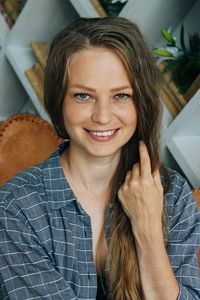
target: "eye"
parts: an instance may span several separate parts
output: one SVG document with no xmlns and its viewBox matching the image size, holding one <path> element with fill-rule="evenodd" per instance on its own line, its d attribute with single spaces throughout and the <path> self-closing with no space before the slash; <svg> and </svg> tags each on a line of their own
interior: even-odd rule
<svg viewBox="0 0 200 300">
<path fill-rule="evenodd" d="M 85 93 L 76 93 L 74 96 L 76 99 L 84 101 L 82 100 L 89 100 L 90 96 L 89 94 Z"/>
<path fill-rule="evenodd" d="M 122 93 L 118 93 L 120 94 L 116 94 L 115 97 L 114 95 L 115 99 L 120 100 L 124 100 L 122 101 L 130 99 L 132 96 L 130 94 Z"/>
</svg>

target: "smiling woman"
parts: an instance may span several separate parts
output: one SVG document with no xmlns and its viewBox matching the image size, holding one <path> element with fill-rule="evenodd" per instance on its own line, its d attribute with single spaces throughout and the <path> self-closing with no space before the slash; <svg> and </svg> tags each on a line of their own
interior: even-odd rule
<svg viewBox="0 0 200 300">
<path fill-rule="evenodd" d="M 15 176 L 0 189 L 0 279 L 2 299 L 68 299 L 156 300 L 196 300 L 200 298 L 200 279 L 197 258 L 197 250 L 200 245 L 200 216 L 195 199 L 185 179 L 175 172 L 162 165 L 159 158 L 159 136 L 161 113 L 161 107 L 159 93 L 159 72 L 137 25 L 123 18 L 116 17 L 80 19 L 71 23 L 54 37 L 50 49 L 45 72 L 45 86 L 44 93 L 46 109 L 59 136 L 67 140 L 49 158 L 40 164 Z"/>
<path fill-rule="evenodd" d="M 124 65 L 120 58 L 111 49 L 92 47 L 73 54 L 71 57 L 68 69 L 68 75 L 67 90 L 64 98 L 63 107 L 63 111 L 64 125 L 70 137 L 70 155 L 86 160 L 91 159 L 95 159 L 101 156 L 110 161 L 119 159 L 122 146 L 125 145 L 135 132 L 137 125 L 137 115 L 135 105 L 133 99 L 133 90 Z"/>
</svg>

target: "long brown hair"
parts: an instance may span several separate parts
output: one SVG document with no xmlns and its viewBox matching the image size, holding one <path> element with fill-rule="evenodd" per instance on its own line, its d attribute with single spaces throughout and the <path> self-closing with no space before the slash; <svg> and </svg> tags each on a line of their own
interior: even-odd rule
<svg viewBox="0 0 200 300">
<path fill-rule="evenodd" d="M 76 52 L 93 47 L 103 47 L 111 49 L 120 57 L 124 64 L 134 91 L 134 99 L 137 111 L 138 121 L 136 132 L 123 148 L 121 154 L 121 158 L 116 172 L 113 178 L 113 187 L 111 195 L 111 200 L 113 204 L 113 212 L 111 221 L 112 231 L 112 236 L 109 245 L 109 254 L 106 262 L 109 267 L 109 290 L 112 299 L 119 300 L 138 300 L 142 299 L 142 293 L 134 236 L 131 228 L 129 219 L 124 212 L 117 198 L 117 193 L 121 184 L 124 182 L 126 174 L 139 159 L 138 148 L 140 138 L 146 143 L 149 153 L 153 172 L 160 166 L 159 155 L 159 135 L 161 108 L 159 97 L 159 74 L 153 58 L 149 49 L 137 25 L 124 18 L 118 17 L 107 17 L 105 18 L 81 18 L 73 22 L 57 34 L 52 41 L 45 71 L 45 82 L 44 86 L 45 104 L 46 108 L 59 135 L 64 138 L 68 138 L 63 119 L 63 111 L 62 111 L 64 96 L 66 92 L 68 77 L 67 71 L 71 56 Z"/>
</svg>

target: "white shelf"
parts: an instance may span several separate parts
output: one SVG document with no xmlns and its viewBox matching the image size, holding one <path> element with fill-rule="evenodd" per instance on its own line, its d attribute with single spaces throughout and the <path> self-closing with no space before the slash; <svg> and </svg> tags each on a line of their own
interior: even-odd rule
<svg viewBox="0 0 200 300">
<path fill-rule="evenodd" d="M 32 40 L 38 40 L 47 41 L 51 39 L 59 30 L 72 20 L 78 17 L 78 15 L 73 7 L 69 1 L 63 0 L 28 0 L 25 5 L 20 15 L 10 33 L 8 37 L 6 42 L 6 46 L 16 46 L 29 47 Z"/>
<path fill-rule="evenodd" d="M 166 143 L 171 153 L 190 182 L 193 187 L 200 187 L 200 154 L 199 156 L 200 148 L 200 89 L 198 91 L 170 125 L 167 131 L 167 139 Z"/>
<path fill-rule="evenodd" d="M 55 34 L 71 20 L 77 18 L 78 15 L 71 4 L 65 0 L 42 0 L 44 1 L 36 0 L 28 0 L 18 19 L 8 37 L 6 43 L 6 55 L 16 74 L 27 93 L 38 113 L 41 117 L 49 121 L 49 118 L 43 106 L 25 75 L 25 70 L 30 69 L 36 61 L 35 57 L 30 46 L 31 41 L 37 40 L 38 41 L 50 41 Z"/>
<path fill-rule="evenodd" d="M 6 55 L 8 58 L 12 66 L 20 79 L 22 80 L 21 75 L 25 73 L 23 72 L 27 69 L 32 67 L 32 66 L 35 62 L 36 61 L 34 56 L 30 47 L 24 47 L 8 46 L 6 50 Z"/>
<path fill-rule="evenodd" d="M 28 98 L 24 106 L 22 107 L 20 112 L 23 113 L 29 113 L 37 115 L 37 112 L 34 106 L 33 105 L 31 100 L 29 99 Z"/>
<path fill-rule="evenodd" d="M 194 188 L 196 187 L 196 188 L 200 186 L 200 163 L 199 158 L 200 140 L 200 136 L 190 136 L 192 137 L 186 136 L 188 137 L 174 137 L 168 145 L 169 148 L 172 154 L 175 158 L 181 168 Z"/>
<path fill-rule="evenodd" d="M 27 99 L 27 95 L 25 91 L 7 60 L 5 56 L 3 49 L 0 55 L 0 80 L 1 84 L 0 93 L 0 119 L 1 121 L 6 119 L 11 115 L 20 112 L 21 107 L 24 105 Z"/>
<path fill-rule="evenodd" d="M 78 13 L 80 17 L 86 17 L 90 18 L 95 17 L 99 17 L 99 15 L 94 7 L 90 1 L 91 0 L 70 0 L 71 3 L 74 7 Z"/>
<path fill-rule="evenodd" d="M 25 70 L 26 70 L 32 67 L 32 66 L 35 62 L 35 58 L 30 47 L 23 47 L 25 48 L 19 47 L 13 47 L 11 46 L 7 48 L 7 50 L 6 54 L 11 64 L 23 86 L 37 111 L 40 116 L 45 119 L 49 121 L 49 117 L 45 111 L 43 106 L 29 82 L 25 75 Z"/>
<path fill-rule="evenodd" d="M 171 158 L 171 155 L 170 155 L 166 145 L 166 139 L 167 131 L 169 126 L 173 120 L 173 118 L 172 116 L 164 104 L 163 105 L 163 112 L 161 125 L 161 129 L 160 136 L 161 136 L 160 141 L 160 155 L 161 161 L 171 168 L 174 168 L 174 165 Z"/>
<path fill-rule="evenodd" d="M 127 4 L 123 8 L 119 15 L 127 18 L 131 20 L 137 24 L 144 35 L 148 43 L 154 47 L 160 42 L 160 30 L 163 28 L 170 28 L 175 29 L 181 22 L 187 12 L 197 0 L 184 0 L 186 1 L 179 0 L 173 1 L 175 0 L 155 0 L 151 1 L 147 0 L 128 0 Z"/>
<path fill-rule="evenodd" d="M 5 40 L 10 30 L 7 23 L 6 22 L 2 14 L 0 12 L 0 48 L 3 48 Z"/>
</svg>

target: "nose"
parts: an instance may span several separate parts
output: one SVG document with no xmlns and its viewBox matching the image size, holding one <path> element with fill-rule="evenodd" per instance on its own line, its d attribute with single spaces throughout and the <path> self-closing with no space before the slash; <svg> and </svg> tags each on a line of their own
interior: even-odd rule
<svg viewBox="0 0 200 300">
<path fill-rule="evenodd" d="M 112 117 L 112 105 L 109 101 L 108 99 L 102 99 L 98 101 L 94 104 L 92 115 L 92 119 L 94 123 L 95 122 L 104 125 L 108 124 L 111 121 Z"/>
</svg>

